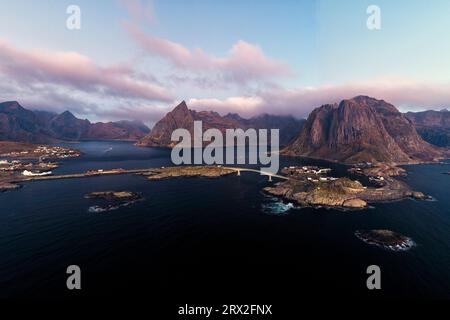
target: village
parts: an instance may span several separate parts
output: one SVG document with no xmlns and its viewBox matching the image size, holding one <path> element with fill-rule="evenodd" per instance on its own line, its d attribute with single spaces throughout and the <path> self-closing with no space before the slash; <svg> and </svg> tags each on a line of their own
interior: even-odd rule
<svg viewBox="0 0 450 320">
<path fill-rule="evenodd" d="M 25 148 L 25 150 L 20 150 L 7 152 L 0 155 L 3 159 L 0 158 L 0 172 L 12 175 L 17 175 L 18 172 L 25 176 L 40 176 L 53 174 L 50 170 L 58 168 L 58 163 L 49 161 L 47 162 L 44 160 L 57 159 L 62 159 L 74 157 L 78 157 L 81 153 L 77 150 L 62 147 L 40 145 L 33 148 Z"/>
<path fill-rule="evenodd" d="M 80 151 L 73 149 L 62 147 L 57 146 L 53 146 L 39 145 L 27 148 L 28 144 L 23 144 L 23 145 L 10 151 L 0 154 L 0 157 L 11 158 L 17 158 L 38 159 L 41 161 L 48 159 L 62 159 L 66 158 L 77 157 L 81 155 Z M 0 164 L 3 162 L 8 161 L 4 159 L 0 160 Z"/>
<path fill-rule="evenodd" d="M 280 171 L 284 174 L 292 178 L 299 180 L 306 180 L 314 183 L 334 181 L 338 179 L 334 177 L 329 177 L 325 175 L 332 171 L 330 168 L 321 168 L 317 166 L 291 166 L 289 167 L 285 167 Z"/>
<path fill-rule="evenodd" d="M 381 172 L 377 171 L 376 167 L 371 163 L 369 162 L 365 162 L 363 163 L 358 163 L 352 166 L 352 168 L 348 169 L 348 172 L 354 174 L 364 176 L 366 176 L 371 183 L 378 187 L 382 187 L 386 185 L 386 181 L 384 176 L 383 176 Z"/>
<path fill-rule="evenodd" d="M 63 159 L 77 157 L 81 155 L 80 151 L 73 149 L 56 146 L 36 145 L 25 143 L 1 142 L 0 147 L 0 190 L 5 190 L 17 188 L 19 186 L 10 182 L 21 177 L 47 176 L 52 174 L 52 170 L 58 168 L 59 164 L 50 160 L 59 159 Z"/>
</svg>

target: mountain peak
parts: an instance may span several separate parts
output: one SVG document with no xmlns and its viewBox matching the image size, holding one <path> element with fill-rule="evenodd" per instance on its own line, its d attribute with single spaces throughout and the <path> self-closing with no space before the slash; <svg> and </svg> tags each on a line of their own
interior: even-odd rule
<svg viewBox="0 0 450 320">
<path fill-rule="evenodd" d="M 241 116 L 239 114 L 235 113 L 229 113 L 224 116 L 225 117 L 229 119 L 240 120 L 242 120 Z"/>
<path fill-rule="evenodd" d="M 176 106 L 173 110 L 174 111 L 179 111 L 181 110 L 186 111 L 184 110 L 189 110 L 185 101 L 184 100 Z"/>
<path fill-rule="evenodd" d="M 64 118 L 69 119 L 76 119 L 76 117 L 69 111 L 67 110 L 65 111 L 58 116 Z"/>
<path fill-rule="evenodd" d="M 350 100 L 361 101 L 371 100 L 380 101 L 380 100 L 374 98 L 366 95 L 358 95 L 354 97 Z"/>
<path fill-rule="evenodd" d="M 23 109 L 23 107 L 16 101 L 8 101 L 0 103 L 0 110 L 12 110 Z"/>
</svg>

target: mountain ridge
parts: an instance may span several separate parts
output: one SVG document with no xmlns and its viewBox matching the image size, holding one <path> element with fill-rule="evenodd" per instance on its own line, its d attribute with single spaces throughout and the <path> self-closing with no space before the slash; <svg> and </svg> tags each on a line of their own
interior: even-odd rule
<svg viewBox="0 0 450 320">
<path fill-rule="evenodd" d="M 136 141 L 146 135 L 150 130 L 143 123 L 125 120 L 114 122 L 100 122 L 92 123 L 86 119 L 80 119 L 74 116 L 71 112 L 67 110 L 59 114 L 41 110 L 34 111 L 24 108 L 16 101 L 8 101 L 0 103 L 0 140 L 6 140 L 37 143 L 48 143 L 60 141 L 99 140 L 129 140 Z"/>
<path fill-rule="evenodd" d="M 175 143 L 171 141 L 171 134 L 175 129 L 182 128 L 189 130 L 192 136 L 194 121 L 202 121 L 203 126 L 203 130 L 214 128 L 218 129 L 223 133 L 228 129 L 239 128 L 246 130 L 250 128 L 259 129 L 280 129 L 280 145 L 287 145 L 297 134 L 304 120 L 300 120 L 290 116 L 281 116 L 264 114 L 246 119 L 235 113 L 229 113 L 223 116 L 214 111 L 198 111 L 189 109 L 185 101 L 183 101 L 169 112 L 155 124 L 150 133 L 138 141 L 137 145 L 145 147 L 173 147 Z"/>
<path fill-rule="evenodd" d="M 417 131 L 425 141 L 440 147 L 450 147 L 450 110 L 444 109 L 439 111 L 431 110 L 424 111 L 420 112 L 408 112 L 404 114 L 408 117 L 412 121 L 415 126 Z"/>
</svg>

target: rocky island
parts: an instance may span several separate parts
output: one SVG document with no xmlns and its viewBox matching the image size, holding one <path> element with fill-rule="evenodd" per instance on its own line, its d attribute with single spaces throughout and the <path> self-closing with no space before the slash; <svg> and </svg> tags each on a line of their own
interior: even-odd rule
<svg viewBox="0 0 450 320">
<path fill-rule="evenodd" d="M 330 171 L 323 169 L 316 170 L 298 169 L 294 167 L 283 169 L 283 172 L 288 174 L 289 180 L 278 183 L 273 187 L 267 187 L 263 190 L 269 194 L 280 197 L 288 201 L 292 201 L 302 206 L 322 206 L 361 209 L 367 207 L 369 203 L 400 200 L 407 198 L 411 198 L 423 200 L 431 198 L 420 192 L 411 190 L 409 186 L 403 182 L 393 178 L 391 175 L 395 175 L 404 174 L 404 170 L 400 168 L 384 165 L 367 169 L 368 171 L 361 170 L 359 174 L 366 175 L 376 175 L 379 180 L 383 182 L 381 187 L 370 187 L 364 186 L 361 182 L 344 177 L 338 178 L 328 177 L 324 174 Z"/>
<path fill-rule="evenodd" d="M 174 167 L 164 167 L 156 169 L 149 170 L 149 171 L 141 174 L 150 180 L 160 180 L 172 178 L 185 177 L 199 177 L 216 178 L 234 173 L 236 173 L 236 170 L 229 168 L 217 166 L 178 166 Z"/>
<path fill-rule="evenodd" d="M 414 241 L 410 238 L 390 230 L 381 229 L 379 230 L 359 230 L 355 232 L 355 236 L 361 240 L 369 244 L 379 246 L 389 250 L 398 251 L 403 251 L 408 250 L 414 246 Z"/>
<path fill-rule="evenodd" d="M 101 199 L 106 201 L 108 203 L 101 205 L 97 205 L 89 207 L 89 212 L 103 212 L 108 211 L 115 210 L 121 207 L 130 205 L 138 201 L 143 199 L 141 194 L 129 191 L 102 191 L 100 192 L 92 192 L 86 195 L 85 198 L 90 199 Z"/>
<path fill-rule="evenodd" d="M 295 178 L 272 187 L 265 188 L 266 192 L 283 197 L 303 205 L 320 205 L 359 208 L 367 207 L 367 203 L 374 202 L 399 200 L 404 198 L 429 199 L 429 197 L 420 192 L 414 191 L 405 183 L 395 177 L 406 175 L 406 170 L 397 166 L 407 164 L 432 163 L 448 157 L 449 150 L 431 145 L 420 137 L 411 121 L 392 104 L 366 96 L 358 96 L 338 103 L 324 105 L 312 111 L 297 137 L 281 153 L 290 156 L 297 156 L 328 160 L 351 165 L 350 173 L 366 176 L 373 186 L 364 186 L 359 182 L 344 178 L 331 181 L 323 181 L 319 178 L 308 180 Z"/>
<path fill-rule="evenodd" d="M 355 208 L 365 208 L 369 204 L 359 195 L 366 189 L 357 181 L 353 181 L 347 178 L 341 178 L 328 182 L 316 182 L 304 180 L 291 179 L 287 181 L 278 183 L 273 187 L 267 187 L 263 189 L 266 193 L 276 196 L 281 197 L 286 200 L 294 202 L 302 206 L 323 206 L 332 207 Z"/>
</svg>

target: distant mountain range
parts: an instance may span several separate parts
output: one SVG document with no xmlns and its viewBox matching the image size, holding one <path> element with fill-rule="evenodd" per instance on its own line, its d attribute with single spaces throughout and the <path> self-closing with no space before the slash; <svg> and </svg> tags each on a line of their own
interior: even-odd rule
<svg viewBox="0 0 450 320">
<path fill-rule="evenodd" d="M 412 121 L 396 109 L 393 105 L 386 102 L 365 96 L 359 96 L 352 99 L 342 101 L 338 104 L 330 104 L 324 105 L 312 111 L 297 138 L 283 150 L 283 154 L 298 156 L 302 156 L 332 160 L 346 163 L 369 162 L 414 163 L 426 161 L 432 161 L 443 157 L 446 151 L 436 147 L 423 140 L 416 131 Z"/>
<path fill-rule="evenodd" d="M 446 110 L 439 111 L 409 112 L 405 114 L 400 113 L 392 104 L 366 96 L 358 96 L 352 99 L 344 100 L 337 104 L 327 104 L 313 110 L 307 120 L 291 117 L 265 114 L 246 119 L 236 114 L 230 113 L 224 116 L 212 111 L 198 111 L 190 110 L 184 101 L 158 121 L 151 131 L 142 122 L 126 121 L 92 123 L 88 120 L 77 119 L 69 110 L 59 114 L 43 111 L 33 111 L 25 109 L 16 101 L 0 103 L 0 140 L 46 143 L 64 140 L 74 141 L 85 140 L 136 140 L 138 146 L 151 147 L 172 147 L 171 135 L 174 129 L 183 128 L 189 130 L 192 134 L 194 121 L 201 120 L 203 124 L 203 129 L 216 128 L 223 132 L 229 128 L 280 129 L 280 145 L 285 146 L 282 154 L 333 160 L 346 163 L 369 162 L 414 163 L 434 160 L 449 156 L 448 149 L 439 147 L 448 147 L 450 139 L 450 112 Z"/>
<path fill-rule="evenodd" d="M 159 147 L 170 147 L 175 144 L 171 140 L 172 131 L 178 128 L 183 128 L 189 130 L 193 136 L 193 131 L 194 121 L 202 121 L 204 131 L 210 128 L 214 128 L 218 129 L 222 132 L 229 128 L 240 128 L 244 130 L 249 128 L 260 129 L 280 129 L 280 145 L 286 145 L 296 137 L 302 126 L 305 120 L 300 120 L 290 116 L 281 116 L 265 114 L 247 119 L 241 117 L 237 114 L 230 113 L 224 116 L 212 111 L 199 111 L 190 110 L 184 101 L 183 101 L 170 112 L 165 115 L 161 120 L 156 123 L 151 132 L 138 142 L 138 146 Z"/>
<path fill-rule="evenodd" d="M 63 140 L 73 141 L 86 140 L 138 140 L 150 132 L 149 128 L 140 122 L 132 121 L 124 121 L 101 123 L 103 122 L 92 123 L 88 120 L 77 119 L 70 111 L 66 111 L 60 114 L 56 114 L 45 111 L 33 111 L 23 108 L 17 101 L 0 102 L 0 140 L 6 140 L 39 143 L 48 143 Z"/>
<path fill-rule="evenodd" d="M 450 111 L 445 109 L 440 111 L 436 111 L 432 110 L 420 112 L 409 112 L 405 115 L 412 121 L 415 126 L 417 131 L 421 136 L 424 140 L 432 144 L 443 147 L 450 147 Z"/>
</svg>

